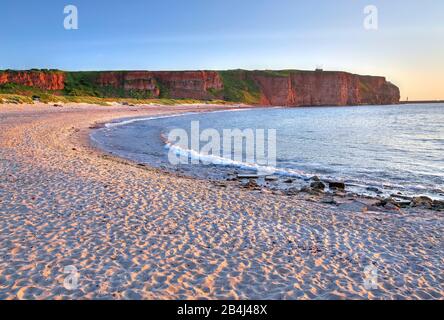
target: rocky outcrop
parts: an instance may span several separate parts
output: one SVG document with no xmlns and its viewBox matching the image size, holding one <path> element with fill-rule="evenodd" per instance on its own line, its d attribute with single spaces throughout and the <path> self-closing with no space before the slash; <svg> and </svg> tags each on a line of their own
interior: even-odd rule
<svg viewBox="0 0 444 320">
<path fill-rule="evenodd" d="M 65 76 L 64 72 L 52 71 L 30 71 L 6 71 L 0 72 L 0 84 L 12 83 L 21 85 L 25 86 L 34 87 L 44 90 L 64 90 Z"/>
</svg>

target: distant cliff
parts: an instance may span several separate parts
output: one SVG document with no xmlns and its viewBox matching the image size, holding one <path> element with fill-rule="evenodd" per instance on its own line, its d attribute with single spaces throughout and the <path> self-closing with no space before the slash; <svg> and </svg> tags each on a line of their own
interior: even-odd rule
<svg viewBox="0 0 444 320">
<path fill-rule="evenodd" d="M 161 98 L 184 99 L 213 100 L 219 99 L 229 101 L 268 106 L 301 106 L 383 104 L 394 104 L 399 102 L 400 93 L 398 88 L 383 77 L 363 76 L 343 72 L 323 71 L 299 71 L 295 70 L 273 71 L 247 71 L 243 70 L 221 71 L 168 71 L 164 72 L 138 71 L 78 72 L 46 71 L 33 70 L 29 71 L 8 71 L 0 72 L 0 93 L 2 85 L 13 84 L 53 91 L 60 95 L 129 98 Z"/>
<path fill-rule="evenodd" d="M 124 89 L 126 93 L 137 92 L 143 95 L 144 92 L 147 97 L 166 97 L 176 99 L 192 99 L 207 100 L 215 98 L 214 91 L 219 91 L 223 89 L 223 83 L 218 73 L 211 71 L 194 71 L 164 72 L 133 71 L 129 72 L 102 72 L 98 73 L 97 78 L 94 84 L 98 84 L 102 88 Z M 221 94 L 219 98 L 223 98 Z"/>
<path fill-rule="evenodd" d="M 257 72 L 247 73 L 246 77 L 251 79 L 258 85 L 260 94 L 260 104 L 269 105 L 299 106 L 344 105 L 377 104 L 394 104 L 399 102 L 400 98 L 400 92 L 398 87 L 386 81 L 384 77 L 363 76 L 342 72 L 317 71 L 313 72 L 306 71 L 262 72 Z"/>
<path fill-rule="evenodd" d="M 63 90 L 65 85 L 65 72 L 53 71 L 29 70 L 31 71 L 0 71 L 0 85 L 5 84 L 11 83 L 25 86 L 34 87 L 45 90 Z"/>
</svg>

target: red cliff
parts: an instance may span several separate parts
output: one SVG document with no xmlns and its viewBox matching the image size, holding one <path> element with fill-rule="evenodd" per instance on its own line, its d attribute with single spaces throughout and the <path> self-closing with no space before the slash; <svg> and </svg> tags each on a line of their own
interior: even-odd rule
<svg viewBox="0 0 444 320">
<path fill-rule="evenodd" d="M 206 99 L 223 98 L 223 96 L 218 94 L 224 87 L 223 82 L 218 72 L 212 71 L 183 71 L 179 72 L 154 72 L 156 77 L 168 91 L 170 97 L 175 98 Z"/>
<path fill-rule="evenodd" d="M 95 83 L 101 87 L 112 87 L 118 89 L 122 89 L 125 91 L 129 91 L 133 90 L 142 91 L 148 92 L 154 98 L 160 97 L 160 90 L 155 77 L 153 73 L 148 71 L 133 71 L 129 72 L 100 72 Z"/>
<path fill-rule="evenodd" d="M 260 94 L 260 104 L 264 105 L 283 106 L 314 106 L 331 105 L 335 106 L 346 105 L 375 104 L 391 104 L 398 103 L 400 98 L 400 93 L 398 88 L 381 77 L 362 76 L 341 72 L 331 72 L 317 71 L 315 72 L 303 71 L 292 72 L 286 75 L 271 75 L 266 72 L 257 71 L 251 74 L 251 79 L 256 83 L 259 88 Z"/>
<path fill-rule="evenodd" d="M 5 71 L 0 73 L 0 84 L 13 83 L 25 86 L 34 87 L 45 90 L 64 90 L 65 76 L 64 72 L 50 71 Z"/>
<path fill-rule="evenodd" d="M 137 71 L 124 71 L 122 72 L 100 72 L 97 81 L 97 85 L 104 87 L 109 86 L 115 88 L 120 88 L 126 91 L 135 90 L 149 91 L 152 97 L 158 98 L 161 94 L 170 98 L 177 99 L 185 98 L 190 99 L 198 99 L 203 100 L 215 98 L 214 93 L 223 89 L 223 83 L 218 73 L 214 71 L 183 71 L 161 72 Z"/>
<path fill-rule="evenodd" d="M 399 103 L 400 99 L 400 91 L 398 87 L 391 83 L 387 81 L 385 77 L 363 76 L 359 76 L 359 96 L 361 103 L 370 104 L 394 104 Z"/>
<path fill-rule="evenodd" d="M 121 71 L 99 72 L 84 72 L 38 71 L 30 71 L 10 71 L 0 72 L 0 84 L 13 83 L 48 90 L 61 90 L 65 89 L 64 93 L 72 95 L 93 95 L 103 97 L 140 97 L 207 100 L 220 99 L 236 102 L 241 102 L 269 106 L 303 106 L 381 104 L 390 104 L 399 103 L 400 93 L 398 88 L 383 77 L 363 76 L 343 72 L 321 71 L 299 71 L 295 70 L 273 71 L 246 71 L 242 70 L 226 71 Z"/>
</svg>

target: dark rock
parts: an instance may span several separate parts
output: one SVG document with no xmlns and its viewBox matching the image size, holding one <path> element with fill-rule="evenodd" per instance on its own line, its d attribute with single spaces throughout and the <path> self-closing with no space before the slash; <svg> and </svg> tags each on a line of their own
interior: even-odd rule
<svg viewBox="0 0 444 320">
<path fill-rule="evenodd" d="M 294 182 L 294 180 L 292 179 L 287 179 L 283 181 L 285 182 L 284 183 L 290 184 Z"/>
<path fill-rule="evenodd" d="M 301 188 L 300 192 L 307 193 L 311 195 L 319 195 L 323 194 L 323 190 L 319 189 L 316 189 L 306 186 L 302 188 Z"/>
<path fill-rule="evenodd" d="M 320 181 L 321 181 L 319 177 L 318 176 L 314 176 L 310 178 L 310 180 L 319 182 Z"/>
<path fill-rule="evenodd" d="M 260 177 L 256 174 L 238 174 L 237 177 L 239 179 L 256 179 Z"/>
<path fill-rule="evenodd" d="M 381 207 L 388 210 L 393 210 L 401 208 L 406 208 L 410 206 L 410 201 L 401 201 L 390 197 L 390 198 L 380 200 L 374 204 L 374 206 Z"/>
<path fill-rule="evenodd" d="M 346 192 L 345 195 L 346 196 L 350 198 L 350 200 L 353 200 L 360 195 L 356 194 L 358 193 L 350 192 Z"/>
<path fill-rule="evenodd" d="M 319 190 L 323 190 L 327 187 L 326 186 L 323 182 L 319 181 L 314 181 L 316 182 L 312 182 L 310 186 L 312 189 Z"/>
<path fill-rule="evenodd" d="M 372 192 L 379 193 L 380 191 L 378 188 L 374 187 L 367 187 L 366 190 Z"/>
<path fill-rule="evenodd" d="M 299 194 L 300 190 L 299 190 L 296 188 L 291 188 L 285 191 L 286 196 L 287 195 L 290 196 Z"/>
<path fill-rule="evenodd" d="M 411 203 L 411 206 L 414 207 L 420 207 L 430 209 L 432 209 L 433 205 L 433 200 L 428 197 L 424 196 L 420 196 L 418 197 L 414 197 Z"/>
<path fill-rule="evenodd" d="M 385 210 L 396 211 L 400 212 L 400 209 L 398 205 L 393 203 L 387 203 L 384 207 Z"/>
<path fill-rule="evenodd" d="M 378 207 L 382 207 L 386 205 L 389 202 L 388 199 L 382 199 L 380 200 L 374 204 L 374 205 Z"/>
<path fill-rule="evenodd" d="M 277 181 L 278 179 L 278 177 L 276 176 L 267 176 L 263 179 L 265 179 L 265 181 Z"/>
<path fill-rule="evenodd" d="M 345 190 L 345 183 L 341 182 L 329 182 L 329 187 L 330 189 Z"/>
<path fill-rule="evenodd" d="M 256 180 L 252 179 L 250 179 L 244 186 L 245 188 L 257 190 L 261 188 L 260 187 L 257 182 Z"/>
<path fill-rule="evenodd" d="M 434 200 L 433 203 L 433 209 L 435 210 L 444 211 L 444 201 L 438 200 Z"/>
<path fill-rule="evenodd" d="M 346 193 L 344 191 L 333 189 L 334 190 L 333 195 L 340 197 L 344 197 L 342 198 L 346 197 Z"/>
</svg>

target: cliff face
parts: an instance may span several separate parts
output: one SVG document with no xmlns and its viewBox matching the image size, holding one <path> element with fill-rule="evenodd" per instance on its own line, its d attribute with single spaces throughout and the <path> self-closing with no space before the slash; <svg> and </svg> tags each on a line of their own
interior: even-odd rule
<svg viewBox="0 0 444 320">
<path fill-rule="evenodd" d="M 185 98 L 206 100 L 207 99 L 223 98 L 223 97 L 220 91 L 225 87 L 218 72 L 212 71 L 185 71 L 183 72 L 154 72 L 157 79 L 168 92 L 170 97 L 176 99 Z"/>
<path fill-rule="evenodd" d="M 400 93 L 398 88 L 383 77 L 363 76 L 342 72 L 285 70 L 287 71 L 253 71 L 235 70 L 233 71 L 174 71 L 168 72 L 132 71 L 88 72 L 65 73 L 57 71 L 17 71 L 0 72 L 0 84 L 9 83 L 14 83 L 46 90 L 65 90 L 65 94 L 76 95 L 93 95 L 107 97 L 138 97 L 209 100 L 215 99 L 269 106 L 302 106 L 380 104 L 390 104 L 399 103 Z"/>
<path fill-rule="evenodd" d="M 190 99 L 198 99 L 203 100 L 215 98 L 215 92 L 223 89 L 223 83 L 218 73 L 213 71 L 154 72 L 142 71 L 130 71 L 126 72 L 105 72 L 99 73 L 97 80 L 97 84 L 102 87 L 109 86 L 116 88 L 122 88 L 126 91 L 134 90 L 143 91 L 149 91 L 152 97 L 157 98 L 164 93 L 170 98 L 177 99 L 185 98 Z"/>
<path fill-rule="evenodd" d="M 341 72 L 319 72 L 296 72 L 285 75 L 270 75 L 263 72 L 254 72 L 251 76 L 252 80 L 258 85 L 260 92 L 260 103 L 264 105 L 283 106 L 314 106 L 331 105 L 335 106 L 348 105 L 373 104 L 391 104 L 398 103 L 400 98 L 400 93 L 398 88 L 381 77 L 362 76 Z"/>
<path fill-rule="evenodd" d="M 129 91 L 133 90 L 142 91 L 148 92 L 151 97 L 156 98 L 160 96 L 160 90 L 157 83 L 155 76 L 152 72 L 144 71 L 136 72 L 100 72 L 96 80 L 96 85 L 103 87 L 111 87 L 117 89 L 122 89 L 125 91 Z"/>
<path fill-rule="evenodd" d="M 392 104 L 399 103 L 400 99 L 400 91 L 398 87 L 389 82 L 383 77 L 360 76 L 359 90 L 360 96 L 360 102 L 368 104 Z"/>
<path fill-rule="evenodd" d="M 0 72 L 0 85 L 7 83 L 13 83 L 31 87 L 34 87 L 45 90 L 63 90 L 65 81 L 65 74 L 62 72 L 31 71 L 6 71 L 4 72 Z"/>
</svg>

